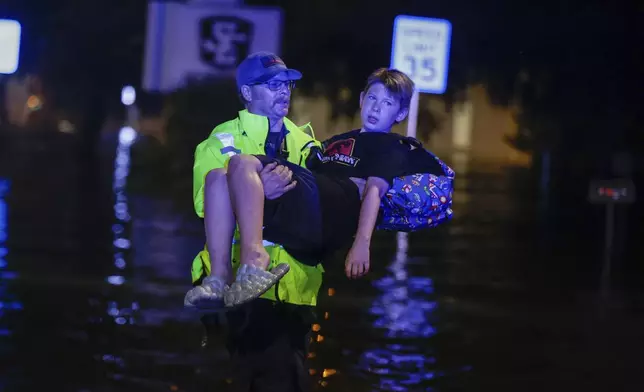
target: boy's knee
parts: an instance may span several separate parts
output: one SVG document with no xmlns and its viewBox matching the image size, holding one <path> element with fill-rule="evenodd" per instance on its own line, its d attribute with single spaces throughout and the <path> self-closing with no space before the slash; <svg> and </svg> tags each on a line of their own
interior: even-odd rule
<svg viewBox="0 0 644 392">
<path fill-rule="evenodd" d="M 206 183 L 209 184 L 216 183 L 222 181 L 226 181 L 226 179 L 227 169 L 223 168 L 217 168 L 219 169 L 214 169 L 209 171 L 206 176 Z"/>
<path fill-rule="evenodd" d="M 228 172 L 230 173 L 235 172 L 240 170 L 259 171 L 261 170 L 261 162 L 255 157 L 251 155 L 238 154 L 231 157 L 228 164 Z"/>
</svg>

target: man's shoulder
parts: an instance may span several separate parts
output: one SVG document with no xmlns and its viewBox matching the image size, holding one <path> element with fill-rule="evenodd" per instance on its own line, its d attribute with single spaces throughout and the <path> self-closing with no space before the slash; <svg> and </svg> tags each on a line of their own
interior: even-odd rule
<svg viewBox="0 0 644 392">
<path fill-rule="evenodd" d="M 303 125 L 297 125 L 289 119 L 285 117 L 284 122 L 285 126 L 288 131 L 287 139 L 288 137 L 291 142 L 293 142 L 297 149 L 302 151 L 308 148 L 315 146 L 320 147 L 321 143 L 315 137 L 311 124 L 307 123 Z"/>
<path fill-rule="evenodd" d="M 298 135 L 303 136 L 307 136 L 314 139 L 314 134 L 313 129 L 310 122 L 302 125 L 298 125 L 294 123 L 290 118 L 284 117 L 284 125 L 289 132 L 293 132 Z"/>
<path fill-rule="evenodd" d="M 207 138 L 200 143 L 197 147 L 198 151 L 215 146 L 225 145 L 234 142 L 235 137 L 241 134 L 241 129 L 239 123 L 239 119 L 235 118 L 217 125 L 211 132 Z"/>
<path fill-rule="evenodd" d="M 218 135 L 223 134 L 231 134 L 235 135 L 241 133 L 241 124 L 238 117 L 233 119 L 229 120 L 218 125 L 213 129 L 208 139 L 218 139 Z"/>
<path fill-rule="evenodd" d="M 299 126 L 298 127 L 300 130 L 311 138 L 315 138 L 315 136 L 313 128 L 310 122 L 307 123 Z"/>
</svg>

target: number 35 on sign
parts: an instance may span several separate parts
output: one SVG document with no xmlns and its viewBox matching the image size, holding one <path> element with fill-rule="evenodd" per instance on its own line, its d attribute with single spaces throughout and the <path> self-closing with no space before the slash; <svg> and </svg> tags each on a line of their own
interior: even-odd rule
<svg viewBox="0 0 644 392">
<path fill-rule="evenodd" d="M 446 20 L 404 15 L 400 15 L 395 18 L 392 44 L 391 67 L 406 73 L 415 82 L 418 92 L 425 93 L 441 94 L 445 92 L 447 85 L 447 81 L 451 35 L 451 23 Z"/>
</svg>

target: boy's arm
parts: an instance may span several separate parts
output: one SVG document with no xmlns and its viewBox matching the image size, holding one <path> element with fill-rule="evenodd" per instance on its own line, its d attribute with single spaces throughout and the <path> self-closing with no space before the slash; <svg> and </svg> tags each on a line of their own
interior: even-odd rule
<svg viewBox="0 0 644 392">
<path fill-rule="evenodd" d="M 381 199 L 389 189 L 389 183 L 383 179 L 378 177 L 369 177 L 365 186 L 361 205 L 357 231 L 355 236 L 354 241 L 345 263 L 345 271 L 347 276 L 351 278 L 361 277 L 369 271 L 369 262 L 370 264 L 369 250 L 372 236 L 378 216 Z"/>
<path fill-rule="evenodd" d="M 381 200 L 389 189 L 389 183 L 383 179 L 378 177 L 369 177 L 366 183 L 362 200 L 357 230 L 354 242 L 360 242 L 369 245 L 376 223 L 380 206 Z"/>
</svg>

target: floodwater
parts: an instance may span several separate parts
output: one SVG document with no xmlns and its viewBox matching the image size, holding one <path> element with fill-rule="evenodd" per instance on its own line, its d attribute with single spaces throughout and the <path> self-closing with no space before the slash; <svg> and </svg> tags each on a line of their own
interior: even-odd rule
<svg viewBox="0 0 644 392">
<path fill-rule="evenodd" d="M 320 301 L 309 366 L 317 391 L 640 391 L 644 389 L 644 316 L 620 306 L 610 306 L 602 313 L 597 305 L 598 266 L 601 262 L 601 236 L 566 240 L 564 228 L 554 238 L 539 219 L 539 206 L 519 169 L 486 167 L 470 164 L 466 174 L 456 166 L 458 178 L 454 221 L 432 231 L 403 236 L 381 232 L 372 250 L 373 270 L 363 281 L 348 281 L 340 269 L 328 271 Z M 222 346 L 204 352 L 200 347 L 202 329 L 197 317 L 182 310 L 183 294 L 190 288 L 189 263 L 203 244 L 202 228 L 188 208 L 178 208 L 176 198 L 157 192 L 127 192 L 127 180 L 157 178 L 172 182 L 157 165 L 131 166 L 128 144 L 104 143 L 115 148 L 103 174 L 113 175 L 113 187 L 93 188 L 76 163 L 74 138 L 68 135 L 18 136 L 2 154 L 0 172 L 0 391 L 206 391 L 224 391 L 227 354 Z M 100 176 L 99 186 L 111 182 Z"/>
</svg>

